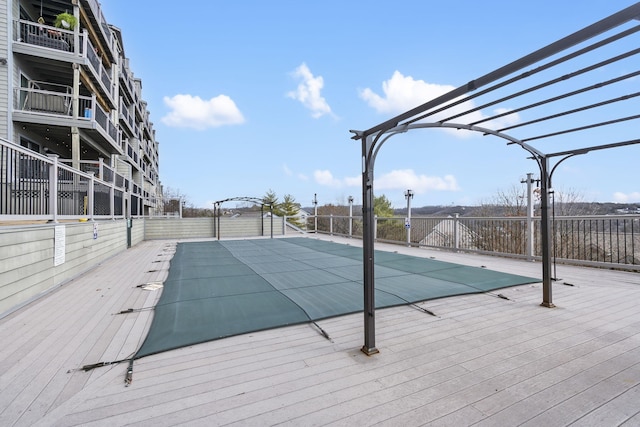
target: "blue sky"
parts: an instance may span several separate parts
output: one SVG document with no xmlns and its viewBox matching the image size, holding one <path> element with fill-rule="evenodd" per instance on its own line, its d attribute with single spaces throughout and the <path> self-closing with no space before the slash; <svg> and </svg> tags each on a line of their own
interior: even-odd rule
<svg viewBox="0 0 640 427">
<path fill-rule="evenodd" d="M 122 30 L 126 53 L 135 76 L 142 79 L 143 91 L 160 146 L 160 175 L 163 185 L 186 195 L 188 202 L 199 207 L 212 207 L 212 201 L 241 196 L 261 197 L 271 189 L 281 198 L 288 193 L 304 206 L 308 206 L 316 193 L 319 204 L 345 204 L 351 194 L 361 204 L 361 143 L 351 140 L 350 129 L 364 130 L 510 62 L 634 3 L 630 0 L 553 0 L 369 1 L 326 0 L 322 2 L 241 0 L 232 1 L 192 0 L 183 4 L 141 0 L 102 0 L 105 19 Z M 471 205 L 489 201 L 500 191 L 519 184 L 529 171 L 537 175 L 537 167 L 521 149 L 498 142 L 484 142 L 478 137 L 459 137 L 450 132 L 419 130 L 408 138 L 387 141 L 376 159 L 374 193 L 386 196 L 396 208 L 406 206 L 404 190 L 414 190 L 413 206 L 462 204 Z M 563 163 L 554 176 L 554 188 L 579 193 L 585 201 L 640 202 L 639 145 L 581 155 Z"/>
</svg>

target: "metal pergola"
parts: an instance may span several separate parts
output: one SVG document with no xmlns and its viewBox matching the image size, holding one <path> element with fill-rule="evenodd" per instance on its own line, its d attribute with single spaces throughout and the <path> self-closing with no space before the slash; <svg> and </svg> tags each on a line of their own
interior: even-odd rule
<svg viewBox="0 0 640 427">
<path fill-rule="evenodd" d="M 228 202 L 234 201 L 239 202 L 247 202 L 255 204 L 260 205 L 261 209 L 261 218 L 265 217 L 264 216 L 264 207 L 268 206 L 270 210 L 270 216 L 271 226 L 270 237 L 273 238 L 273 208 L 272 204 L 265 203 L 263 199 L 258 198 L 254 197 L 246 197 L 242 196 L 238 197 L 234 197 L 225 199 L 213 202 L 214 206 L 214 221 L 217 221 L 215 225 L 216 229 L 215 228 L 217 240 L 220 240 L 220 208 L 223 203 Z M 264 224 L 261 220 L 261 235 L 264 236 Z"/>
<path fill-rule="evenodd" d="M 559 164 L 572 157 L 590 152 L 640 143 L 637 121 L 640 117 L 638 101 L 639 91 L 632 91 L 630 82 L 640 75 L 640 38 L 640 6 L 639 2 L 534 52 L 478 78 L 447 93 L 364 131 L 351 130 L 353 139 L 362 141 L 362 153 L 364 308 L 364 344 L 362 351 L 369 355 L 378 353 L 375 342 L 374 259 L 374 216 L 373 205 L 374 163 L 380 147 L 391 137 L 414 129 L 431 128 L 446 128 L 471 131 L 505 140 L 508 145 L 518 145 L 528 153 L 528 157 L 536 162 L 540 171 L 541 197 L 541 236 L 543 291 L 542 306 L 552 307 L 552 241 L 550 237 L 550 199 L 552 175 Z M 523 120 L 511 125 L 499 125 L 500 119 L 513 114 L 522 115 Z M 547 153 L 531 144 L 540 141 L 554 145 L 554 149 Z M 593 140 L 593 145 L 563 149 L 568 141 L 579 146 Z M 499 113 L 488 116 L 478 114 L 490 107 Z"/>
</svg>

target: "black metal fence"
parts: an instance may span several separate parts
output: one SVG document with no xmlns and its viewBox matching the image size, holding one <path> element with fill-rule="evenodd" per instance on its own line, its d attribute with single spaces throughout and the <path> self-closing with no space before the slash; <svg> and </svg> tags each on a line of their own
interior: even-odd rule
<svg viewBox="0 0 640 427">
<path fill-rule="evenodd" d="M 142 216 L 158 204 L 142 188 L 121 175 L 101 161 L 81 161 L 80 170 L 73 168 L 65 161 L 53 156 L 44 156 L 15 144 L 0 139 L 0 220 L 41 220 L 56 221 L 61 219 L 98 218 L 118 218 Z"/>
<path fill-rule="evenodd" d="M 448 250 L 500 255 L 536 260 L 541 258 L 540 217 L 413 217 L 408 225 L 405 218 L 375 218 L 375 237 L 376 241 Z M 552 222 L 552 255 L 557 262 L 634 270 L 640 270 L 640 215 L 608 215 L 604 216 L 579 216 L 555 217 Z M 313 231 L 316 223 L 318 233 L 362 238 L 362 217 L 332 216 L 307 217 L 307 229 Z"/>
</svg>

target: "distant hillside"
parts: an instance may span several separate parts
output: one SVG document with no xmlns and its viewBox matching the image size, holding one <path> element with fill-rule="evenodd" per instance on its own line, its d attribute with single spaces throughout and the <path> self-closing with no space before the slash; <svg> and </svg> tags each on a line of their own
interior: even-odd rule
<svg viewBox="0 0 640 427">
<path fill-rule="evenodd" d="M 564 205 L 556 204 L 555 207 L 556 215 L 609 215 L 632 214 L 640 214 L 640 204 L 602 203 L 573 203 Z M 461 216 L 504 216 L 507 211 L 513 210 L 513 208 L 498 206 L 482 205 L 484 206 L 438 206 L 412 207 L 412 216 L 451 216 L 458 214 Z M 394 214 L 398 216 L 406 216 L 407 209 L 394 209 Z"/>
<path fill-rule="evenodd" d="M 434 206 L 412 207 L 412 216 L 431 216 L 440 217 L 453 216 L 458 213 L 461 216 L 473 217 L 490 216 L 505 216 L 508 212 L 513 210 L 513 208 L 486 205 L 480 206 L 463 206 L 459 205 L 455 206 Z M 557 216 L 568 215 L 610 215 L 633 214 L 640 214 L 640 204 L 636 203 L 627 204 L 610 202 L 608 203 L 574 203 L 564 205 L 556 204 L 555 208 L 555 212 Z M 407 211 L 406 207 L 401 209 L 394 209 L 394 215 L 400 217 L 406 216 Z M 353 205 L 353 215 L 360 216 L 362 207 L 360 205 Z M 303 207 L 302 209 L 312 214 L 314 211 L 314 207 Z M 345 215 L 345 213 L 337 213 L 340 215 Z M 340 207 L 335 207 L 336 211 Z"/>
</svg>

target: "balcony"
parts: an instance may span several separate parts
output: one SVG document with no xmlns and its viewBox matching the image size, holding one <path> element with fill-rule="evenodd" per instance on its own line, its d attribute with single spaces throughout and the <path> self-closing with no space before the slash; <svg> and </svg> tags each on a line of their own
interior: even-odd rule
<svg viewBox="0 0 640 427">
<path fill-rule="evenodd" d="M 113 84 L 111 74 L 111 72 L 104 67 L 92 44 L 87 40 L 88 47 L 86 50 L 87 54 L 86 57 L 88 61 L 87 65 L 91 68 L 93 72 L 92 76 L 95 83 L 99 84 L 107 95 L 109 100 L 114 108 L 115 106 Z"/>
<path fill-rule="evenodd" d="M 127 139 L 125 143 L 126 145 L 126 155 L 132 164 L 137 165 L 138 165 L 139 159 L 138 147 L 138 143 L 136 139 Z"/>
<path fill-rule="evenodd" d="M 14 41 L 18 42 L 18 46 L 45 48 L 43 55 L 50 55 L 50 57 L 58 59 L 63 58 L 67 60 L 71 60 L 71 56 L 78 56 L 83 54 L 82 46 L 86 38 L 86 31 L 79 32 L 79 36 L 77 42 L 75 36 L 75 32 L 25 20 L 14 20 Z M 20 51 L 20 53 L 33 53 L 33 51 Z M 64 52 L 66 56 L 60 56 L 60 52 Z"/>
<path fill-rule="evenodd" d="M 124 128 L 128 129 L 132 136 L 137 137 L 138 135 L 138 129 L 135 125 L 135 121 L 133 116 L 130 112 L 130 107 L 126 105 L 123 99 L 121 97 L 119 111 L 120 117 L 120 121 L 125 125 Z"/>
<path fill-rule="evenodd" d="M 105 47 L 106 47 L 105 52 L 108 56 L 109 61 L 113 63 L 117 62 L 116 53 L 117 52 L 116 45 L 116 40 L 102 12 L 99 2 L 96 0 L 81 0 L 84 5 L 84 10 L 88 12 L 87 16 L 96 30 L 96 34 Z"/>
<path fill-rule="evenodd" d="M 120 87 L 121 91 L 131 102 L 133 104 L 137 103 L 139 99 L 139 95 L 136 89 L 134 82 L 134 78 L 132 73 L 128 67 L 128 61 L 125 57 L 125 59 L 121 61 L 120 68 Z"/>
<path fill-rule="evenodd" d="M 93 139 L 102 140 L 109 146 L 108 152 L 122 154 L 121 139 L 119 131 L 107 112 L 103 110 L 97 102 L 95 96 L 79 96 L 76 109 L 74 109 L 73 95 L 69 86 L 36 81 L 31 81 L 27 88 L 14 88 L 14 102 L 13 121 L 25 123 L 34 123 L 43 125 L 77 127 L 92 135 Z"/>
<path fill-rule="evenodd" d="M 114 98 L 114 86 L 110 70 L 106 68 L 97 53 L 95 48 L 89 39 L 86 28 L 78 32 L 61 29 L 55 27 L 24 20 L 14 20 L 14 36 L 13 51 L 19 53 L 40 58 L 44 60 L 60 61 L 79 64 L 85 66 L 89 72 L 87 74 L 96 85 L 96 89 L 101 91 L 105 100 L 115 109 L 116 105 Z M 61 82 L 61 80 L 72 81 L 72 68 L 70 67 L 66 70 L 47 65 L 38 66 L 43 80 Z"/>
<path fill-rule="evenodd" d="M 71 93 L 72 87 L 37 81 L 33 81 L 29 83 L 29 88 L 16 88 L 15 93 L 15 97 L 16 105 L 13 107 L 17 110 L 27 111 L 35 113 L 69 117 L 73 117 L 72 106 L 72 97 Z"/>
</svg>

